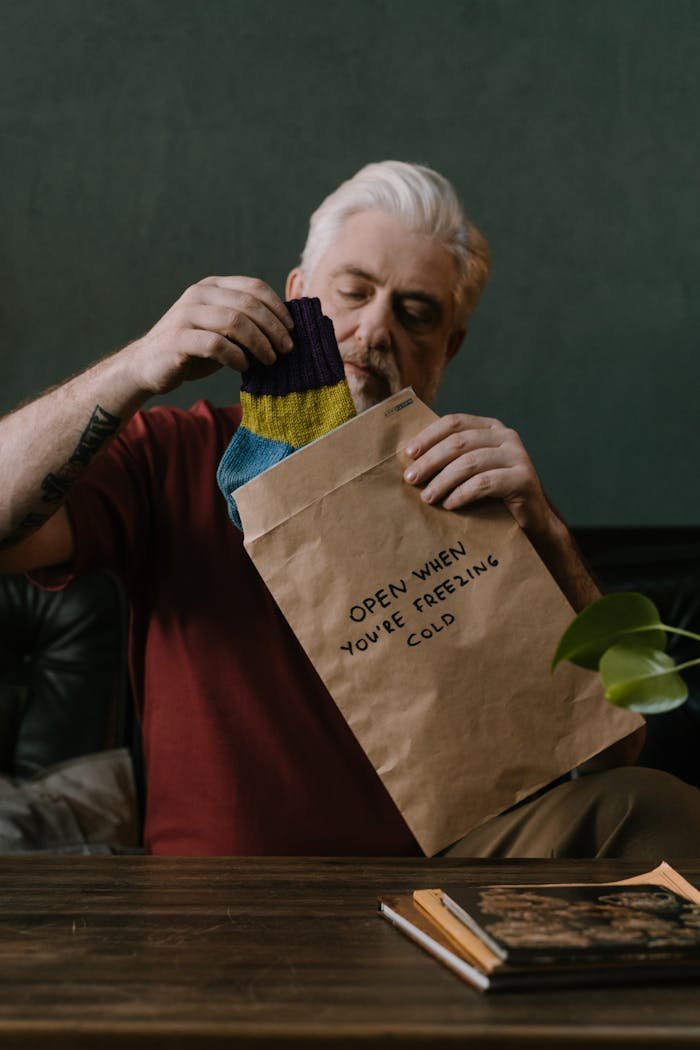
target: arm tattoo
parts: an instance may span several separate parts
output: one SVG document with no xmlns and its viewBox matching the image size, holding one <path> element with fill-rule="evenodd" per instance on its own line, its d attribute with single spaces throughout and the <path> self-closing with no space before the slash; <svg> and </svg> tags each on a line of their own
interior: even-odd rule
<svg viewBox="0 0 700 1050">
<path fill-rule="evenodd" d="M 119 428 L 121 420 L 97 404 L 89 421 L 68 461 L 54 472 L 50 472 L 41 482 L 41 502 L 45 504 L 58 504 L 62 502 L 71 486 L 103 445 Z M 51 513 L 29 512 L 11 533 L 0 540 L 0 551 L 9 549 L 18 544 L 42 526 L 51 517 Z"/>
<path fill-rule="evenodd" d="M 97 405 L 87 426 L 81 436 L 76 449 L 70 459 L 71 463 L 78 463 L 86 466 L 105 441 L 115 433 L 121 422 L 119 418 L 111 414 L 99 405 Z"/>
<path fill-rule="evenodd" d="M 104 443 L 118 430 L 121 420 L 97 405 L 86 428 L 81 435 L 77 446 L 67 462 L 55 472 L 50 472 L 41 482 L 42 502 L 54 504 L 59 503 L 64 499 L 69 489 Z"/>
</svg>

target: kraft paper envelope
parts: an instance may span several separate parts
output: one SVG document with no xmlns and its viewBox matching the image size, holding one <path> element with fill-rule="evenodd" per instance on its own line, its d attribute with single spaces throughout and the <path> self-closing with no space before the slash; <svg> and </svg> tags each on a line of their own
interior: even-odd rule
<svg viewBox="0 0 700 1050">
<path fill-rule="evenodd" d="M 436 416 L 407 388 L 294 454 L 235 491 L 249 555 L 426 855 L 437 853 L 474 828 L 628 734 L 642 723 L 641 717 L 605 702 L 596 674 L 566 664 L 550 674 L 550 663 L 560 636 L 573 617 L 573 611 L 518 525 L 500 502 L 454 512 L 424 504 L 417 489 L 401 480 L 406 460 L 401 449 Z"/>
</svg>

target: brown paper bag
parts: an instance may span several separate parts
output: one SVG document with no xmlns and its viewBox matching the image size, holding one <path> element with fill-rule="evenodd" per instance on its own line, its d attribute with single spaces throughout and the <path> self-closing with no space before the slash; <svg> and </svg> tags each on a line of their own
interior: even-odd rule
<svg viewBox="0 0 700 1050">
<path fill-rule="evenodd" d="M 595 675 L 567 664 L 551 675 L 549 667 L 559 637 L 572 618 L 572 609 L 505 506 L 494 503 L 456 512 L 424 504 L 418 491 L 401 480 L 406 458 L 400 453 L 413 436 L 437 417 L 407 388 L 304 448 L 235 491 L 248 553 L 426 855 L 435 854 L 478 825 L 636 729 L 641 717 L 606 703 Z"/>
</svg>

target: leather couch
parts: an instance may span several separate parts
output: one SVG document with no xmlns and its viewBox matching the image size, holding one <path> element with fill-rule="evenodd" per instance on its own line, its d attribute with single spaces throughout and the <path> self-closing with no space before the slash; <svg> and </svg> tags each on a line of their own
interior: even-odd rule
<svg viewBox="0 0 700 1050">
<path fill-rule="evenodd" d="M 40 590 L 23 576 L 0 576 L 0 853 L 38 850 L 91 853 L 139 848 L 145 790 L 140 738 L 128 684 L 126 605 L 122 587 L 112 573 L 100 572 L 76 580 L 62 592 Z"/>
<path fill-rule="evenodd" d="M 145 784 L 139 731 L 129 691 L 127 675 L 126 607 L 121 586 L 112 574 L 103 571 L 75 581 L 64 592 L 47 592 L 35 587 L 23 577 L 0 577 L 0 774 L 19 782 L 37 776 L 43 770 L 78 756 L 120 746 L 130 749 L 142 812 Z M 656 602 L 665 623 L 700 632 L 700 530 L 687 528 L 589 528 L 576 530 L 576 538 L 603 591 L 638 590 Z M 700 787 L 700 666 L 684 674 L 690 688 L 690 699 L 674 712 L 650 717 L 647 743 L 639 764 L 667 770 Z M 700 656 L 700 645 L 672 636 L 668 650 L 680 660 Z"/>
<path fill-rule="evenodd" d="M 79 579 L 62 592 L 49 592 L 34 586 L 22 576 L 0 577 L 0 773 L 24 779 L 51 765 L 82 754 L 99 751 L 120 743 L 126 731 L 126 721 L 129 717 L 126 665 L 126 616 L 122 591 L 117 579 L 105 571 Z"/>
</svg>

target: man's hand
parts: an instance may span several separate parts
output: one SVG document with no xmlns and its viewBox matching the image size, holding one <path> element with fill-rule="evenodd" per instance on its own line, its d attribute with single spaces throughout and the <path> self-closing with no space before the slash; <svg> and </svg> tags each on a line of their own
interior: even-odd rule
<svg viewBox="0 0 700 1050">
<path fill-rule="evenodd" d="M 249 355 L 270 364 L 293 347 L 289 333 L 294 323 L 282 301 L 264 282 L 246 277 L 210 277 L 189 288 L 146 335 L 0 421 L 0 475 L 3 479 L 3 499 L 0 505 L 0 571 L 22 571 L 67 560 L 72 554 L 73 539 L 65 511 L 57 515 L 69 490 L 98 454 L 151 395 L 168 392 L 187 380 L 203 377 L 227 366 L 242 372 L 248 367 Z"/>
<path fill-rule="evenodd" d="M 543 535 L 552 528 L 555 516 L 546 498 L 535 470 L 518 434 L 497 420 L 465 414 L 451 414 L 437 420 L 422 431 L 407 447 L 406 452 L 414 461 L 404 472 L 405 481 L 417 485 L 426 485 L 420 497 L 428 503 L 440 504 L 447 509 L 457 509 L 484 498 L 499 499 L 505 503 L 516 521 L 528 534 Z"/>
<path fill-rule="evenodd" d="M 291 332 L 293 321 L 282 301 L 272 289 L 261 280 L 243 276 L 207 277 L 188 288 L 148 333 L 124 349 L 128 353 L 135 384 L 148 395 L 169 392 L 185 381 L 202 378 L 225 366 L 244 372 L 249 363 L 243 348 L 260 361 L 269 364 L 292 348 Z"/>
<path fill-rule="evenodd" d="M 428 503 L 441 505 L 447 509 L 459 509 L 484 498 L 501 500 L 524 531 L 575 610 L 579 611 L 601 595 L 584 563 L 573 537 L 546 497 L 537 474 L 518 434 L 497 420 L 464 414 L 452 414 L 438 419 L 423 430 L 407 445 L 406 452 L 413 461 L 404 471 L 404 478 L 408 483 L 425 486 L 420 496 Z"/>
</svg>

